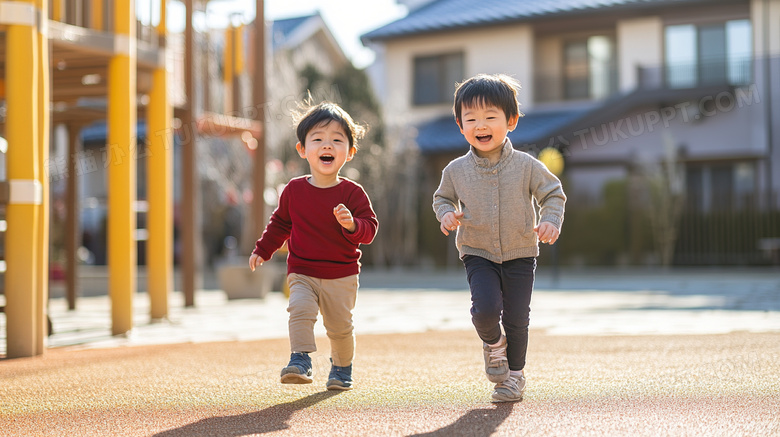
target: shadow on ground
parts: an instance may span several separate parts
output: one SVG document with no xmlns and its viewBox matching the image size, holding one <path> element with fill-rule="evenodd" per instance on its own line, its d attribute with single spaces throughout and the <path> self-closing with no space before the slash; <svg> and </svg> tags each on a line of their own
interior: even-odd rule
<svg viewBox="0 0 780 437">
<path fill-rule="evenodd" d="M 313 394 L 294 401 L 277 405 L 255 412 L 231 416 L 214 417 L 203 419 L 199 421 L 155 434 L 154 437 L 182 437 L 205 436 L 241 436 L 267 433 L 289 429 L 288 421 L 293 414 L 343 392 L 340 391 L 326 391 Z"/>
<path fill-rule="evenodd" d="M 409 437 L 446 437 L 463 435 L 476 436 L 485 436 L 492 435 L 505 420 L 509 417 L 513 410 L 515 403 L 503 403 L 494 407 L 471 410 L 456 421 L 451 424 L 431 432 L 410 435 Z"/>
</svg>

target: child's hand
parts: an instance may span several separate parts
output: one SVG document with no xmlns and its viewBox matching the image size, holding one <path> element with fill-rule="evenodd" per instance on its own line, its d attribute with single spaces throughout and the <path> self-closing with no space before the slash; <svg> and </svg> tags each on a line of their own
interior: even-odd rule
<svg viewBox="0 0 780 437">
<path fill-rule="evenodd" d="M 347 207 L 343 204 L 340 204 L 334 208 L 333 213 L 336 218 L 343 228 L 344 227 L 348 232 L 353 233 L 356 229 L 356 225 L 353 218 L 351 213 Z"/>
<path fill-rule="evenodd" d="M 464 216 L 464 212 L 447 212 L 442 218 L 440 228 L 444 235 L 448 236 L 450 231 L 454 231 L 457 227 L 461 225 L 460 219 Z"/>
<path fill-rule="evenodd" d="M 262 265 L 264 261 L 259 255 L 253 253 L 250 257 L 249 260 L 249 266 L 252 272 L 253 271 L 254 271 L 256 267 Z"/>
<path fill-rule="evenodd" d="M 559 236 L 560 232 L 556 226 L 549 222 L 542 222 L 534 228 L 534 232 L 536 232 L 541 243 L 546 243 L 551 245 L 555 243 Z"/>
</svg>

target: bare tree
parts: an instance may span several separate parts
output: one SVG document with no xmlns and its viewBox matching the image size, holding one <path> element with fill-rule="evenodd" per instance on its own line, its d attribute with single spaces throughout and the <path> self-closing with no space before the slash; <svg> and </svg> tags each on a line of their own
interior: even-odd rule
<svg viewBox="0 0 780 437">
<path fill-rule="evenodd" d="M 684 167 L 679 160 L 679 152 L 668 130 L 664 130 L 663 135 L 664 156 L 661 162 L 653 161 L 643 162 L 641 166 L 643 178 L 649 197 L 649 204 L 646 209 L 651 225 L 656 248 L 662 266 L 669 267 L 672 263 L 679 230 L 679 224 L 684 204 L 685 190 L 685 178 Z"/>
</svg>

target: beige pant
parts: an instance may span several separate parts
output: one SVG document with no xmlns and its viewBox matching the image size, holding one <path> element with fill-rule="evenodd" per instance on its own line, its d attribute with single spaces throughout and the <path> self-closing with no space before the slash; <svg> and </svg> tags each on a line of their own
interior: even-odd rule
<svg viewBox="0 0 780 437">
<path fill-rule="evenodd" d="M 290 293 L 288 308 L 289 315 L 289 335 L 292 352 L 312 352 L 317 350 L 315 342 L 314 327 L 319 312 L 322 313 L 324 326 L 330 341 L 333 364 L 337 366 L 349 366 L 354 358 L 355 340 L 352 313 L 356 303 L 358 284 L 358 274 L 338 279 L 321 279 L 291 272 L 287 277 Z"/>
</svg>

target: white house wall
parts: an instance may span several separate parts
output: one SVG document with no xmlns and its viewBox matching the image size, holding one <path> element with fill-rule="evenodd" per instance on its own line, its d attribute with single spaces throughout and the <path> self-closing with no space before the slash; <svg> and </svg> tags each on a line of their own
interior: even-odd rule
<svg viewBox="0 0 780 437">
<path fill-rule="evenodd" d="M 751 20 L 753 24 L 755 55 L 760 56 L 768 54 L 776 56 L 780 55 L 780 0 L 752 0 L 751 5 Z"/>
<path fill-rule="evenodd" d="M 466 78 L 478 73 L 506 73 L 518 79 L 523 87 L 520 98 L 523 102 L 524 108 L 528 108 L 533 100 L 533 35 L 531 29 L 524 25 L 512 25 L 446 33 L 428 36 L 420 36 L 389 41 L 385 47 L 384 60 L 386 85 L 382 98 L 387 122 L 392 125 L 414 124 L 441 116 L 451 112 L 451 101 L 440 105 L 412 106 L 413 78 L 413 61 L 415 57 L 456 52 L 464 52 L 465 74 Z"/>
<path fill-rule="evenodd" d="M 519 97 L 524 108 L 529 109 L 533 106 L 534 97 L 533 54 L 533 33 L 531 27 L 527 25 L 514 25 L 486 32 L 476 33 L 467 40 L 468 44 L 466 52 L 466 77 L 479 73 L 504 73 L 514 77 L 520 81 L 522 88 Z"/>
<path fill-rule="evenodd" d="M 308 65 L 313 65 L 325 75 L 332 75 L 347 62 L 345 58 L 338 56 L 338 53 L 328 44 L 326 34 L 318 32 L 312 35 L 312 37 L 303 41 L 297 46 L 295 50 L 290 52 L 292 57 L 293 63 L 299 71 Z"/>
<path fill-rule="evenodd" d="M 415 116 L 419 117 L 422 110 L 413 115 L 409 113 L 411 104 L 413 85 L 413 50 L 421 45 L 410 39 L 400 39 L 392 41 L 386 45 L 384 64 L 386 68 L 386 92 L 383 97 L 382 105 L 384 112 L 385 122 L 390 126 L 407 125 L 415 120 Z M 437 113 L 446 110 L 441 107 L 435 108 L 428 106 L 429 112 L 433 108 Z M 446 47 L 447 50 L 456 50 L 460 48 L 454 45 Z M 431 118 L 431 114 L 426 114 L 426 118 Z"/>
<path fill-rule="evenodd" d="M 624 92 L 631 91 L 637 87 L 637 67 L 641 66 L 648 67 L 656 67 L 663 64 L 663 24 L 660 17 L 646 17 L 644 18 L 620 20 L 617 24 L 617 52 L 619 79 L 619 89 Z"/>
</svg>

